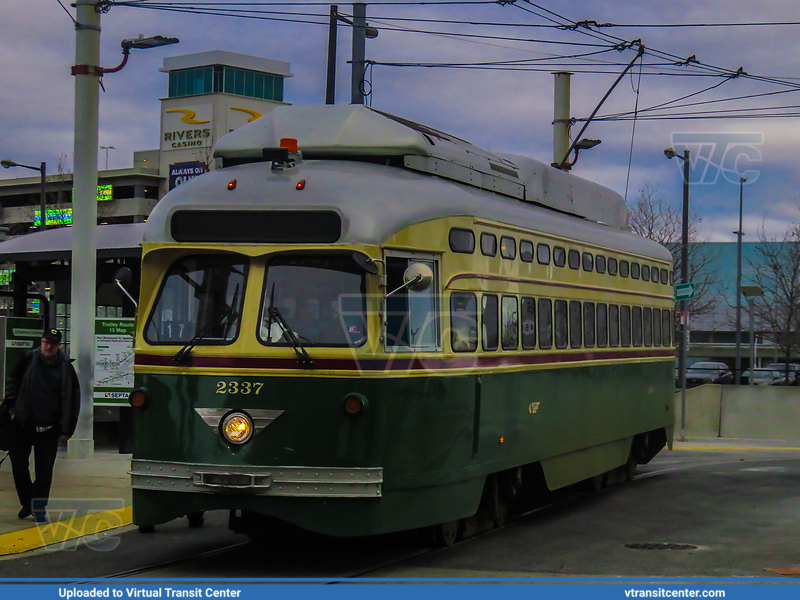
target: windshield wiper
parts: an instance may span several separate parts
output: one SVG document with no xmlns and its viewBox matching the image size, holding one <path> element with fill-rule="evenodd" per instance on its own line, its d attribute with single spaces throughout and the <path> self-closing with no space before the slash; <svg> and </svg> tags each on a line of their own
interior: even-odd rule
<svg viewBox="0 0 800 600">
<path fill-rule="evenodd" d="M 277 307 L 274 306 L 274 300 L 275 284 L 273 283 L 270 300 L 270 304 L 267 310 L 268 318 L 267 326 L 268 336 L 268 341 L 271 341 L 271 324 L 275 321 L 283 331 L 283 335 L 287 338 L 297 356 L 298 362 L 301 367 L 310 368 L 314 368 L 314 361 L 307 352 L 296 334 L 294 333 Z"/>
<path fill-rule="evenodd" d="M 239 288 L 237 283 L 232 300 L 231 306 L 227 306 L 213 319 L 209 322 L 184 345 L 173 357 L 174 361 L 180 363 L 185 361 L 189 356 L 196 345 L 200 341 L 215 327 L 222 324 L 227 317 L 228 321 L 224 336 L 225 338 L 237 316 L 238 316 L 234 309 L 237 303 Z"/>
</svg>

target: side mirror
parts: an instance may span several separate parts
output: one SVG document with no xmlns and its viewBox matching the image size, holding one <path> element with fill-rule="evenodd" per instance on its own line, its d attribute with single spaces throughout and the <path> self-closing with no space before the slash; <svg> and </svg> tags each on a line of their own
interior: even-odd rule
<svg viewBox="0 0 800 600">
<path fill-rule="evenodd" d="M 427 264 L 421 263 L 412 263 L 406 270 L 403 275 L 404 285 L 410 290 L 414 292 L 421 292 L 427 290 L 431 285 L 433 278 L 433 271 Z"/>
<path fill-rule="evenodd" d="M 362 269 L 366 272 L 370 274 L 375 275 L 379 273 L 379 269 L 374 260 L 364 254 L 357 252 L 353 252 L 351 256 L 354 262 Z"/>
<path fill-rule="evenodd" d="M 396 289 L 386 294 L 387 297 L 406 288 L 414 292 L 421 292 L 427 290 L 430 286 L 433 280 L 433 271 L 429 266 L 423 263 L 413 263 L 408 267 L 404 273 L 403 278 L 404 283 Z"/>
<path fill-rule="evenodd" d="M 129 267 L 122 267 L 114 274 L 112 282 L 126 290 L 130 289 L 132 281 L 132 273 Z"/>
</svg>

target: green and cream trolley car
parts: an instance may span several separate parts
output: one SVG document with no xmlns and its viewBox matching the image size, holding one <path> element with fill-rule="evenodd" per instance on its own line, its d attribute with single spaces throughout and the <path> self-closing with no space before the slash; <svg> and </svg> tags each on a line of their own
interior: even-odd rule
<svg viewBox="0 0 800 600">
<path fill-rule="evenodd" d="M 628 232 L 626 206 L 618 194 L 526 157 L 489 153 L 441 132 L 360 106 L 282 107 L 221 139 L 214 152 L 219 168 L 176 188 L 159 202 L 146 224 L 136 352 L 132 476 L 134 522 L 145 530 L 174 518 L 222 508 L 232 511 L 234 527 L 247 533 L 275 520 L 338 537 L 432 527 L 448 541 L 485 523 L 501 523 L 514 501 L 545 481 L 549 489 L 628 476 L 672 440 L 674 370 L 672 260 L 667 249 Z"/>
</svg>

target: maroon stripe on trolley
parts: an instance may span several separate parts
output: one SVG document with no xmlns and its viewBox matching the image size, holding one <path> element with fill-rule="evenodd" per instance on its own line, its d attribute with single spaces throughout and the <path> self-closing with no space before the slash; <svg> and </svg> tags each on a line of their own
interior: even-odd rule
<svg viewBox="0 0 800 600">
<path fill-rule="evenodd" d="M 644 349 L 640 350 L 600 350 L 569 353 L 476 355 L 457 356 L 449 358 L 429 357 L 393 357 L 388 359 L 360 358 L 343 359 L 331 358 L 314 358 L 314 370 L 367 371 L 377 372 L 394 371 L 437 370 L 506 367 L 604 360 L 626 360 L 675 357 L 672 349 Z M 237 357 L 220 357 L 192 356 L 180 364 L 176 363 L 171 355 L 140 355 L 135 356 L 135 364 L 139 366 L 239 369 L 298 369 L 297 358 Z"/>
</svg>

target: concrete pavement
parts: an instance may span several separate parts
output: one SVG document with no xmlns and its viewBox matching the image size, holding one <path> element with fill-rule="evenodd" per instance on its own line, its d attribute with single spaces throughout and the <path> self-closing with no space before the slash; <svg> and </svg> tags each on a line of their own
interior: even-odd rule
<svg viewBox="0 0 800 600">
<path fill-rule="evenodd" d="M 108 529 L 129 525 L 131 521 L 131 496 L 129 471 L 131 454 L 120 454 L 111 448 L 96 450 L 90 459 L 69 459 L 65 443 L 60 449 L 55 465 L 54 476 L 48 507 L 49 525 L 38 525 L 32 518 L 18 519 L 17 515 L 21 507 L 15 491 L 9 458 L 0 465 L 0 557 L 24 552 L 77 537 L 96 534 Z M 0 452 L 1 460 L 6 452 Z"/>
</svg>

